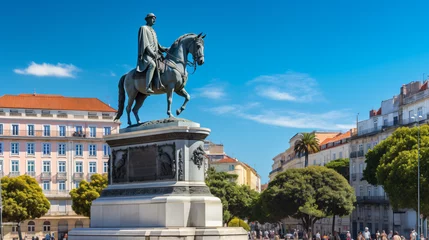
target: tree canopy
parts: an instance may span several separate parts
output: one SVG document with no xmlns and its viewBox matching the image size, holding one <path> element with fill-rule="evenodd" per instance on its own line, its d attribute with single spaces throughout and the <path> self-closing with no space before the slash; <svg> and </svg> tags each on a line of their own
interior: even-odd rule
<svg viewBox="0 0 429 240">
<path fill-rule="evenodd" d="M 279 220 L 286 217 L 292 217 L 301 220 L 305 229 L 309 229 L 316 221 L 322 218 L 335 215 L 343 216 L 348 215 L 352 212 L 356 199 L 352 188 L 344 177 L 335 171 L 321 166 L 310 166 L 310 167 L 298 169 L 289 169 L 284 172 L 277 175 L 273 181 L 269 183 L 268 187 L 261 195 L 261 202 L 263 207 L 271 220 Z"/>
<path fill-rule="evenodd" d="M 95 174 L 91 176 L 91 182 L 84 181 L 80 182 L 79 187 L 74 189 L 69 192 L 72 198 L 72 209 L 78 214 L 85 216 L 90 217 L 90 212 L 91 206 L 93 201 L 99 197 L 103 189 L 107 187 L 108 183 L 108 179 L 106 174 L 101 175 L 99 174 Z"/>
<path fill-rule="evenodd" d="M 232 217 L 245 218 L 250 218 L 252 212 L 253 206 L 257 200 L 259 194 L 255 191 L 244 185 L 237 185 L 235 182 L 237 178 L 237 175 L 224 172 L 218 172 L 213 168 L 209 168 L 207 172 L 206 183 L 209 188 L 211 193 L 215 196 L 221 199 L 223 207 L 223 218 L 225 222 L 229 222 Z"/>
<path fill-rule="evenodd" d="M 349 163 L 349 159 L 347 158 L 341 158 L 329 162 L 324 166 L 326 167 L 334 170 L 340 174 L 341 174 L 348 182 L 350 178 L 349 168 L 350 170 Z"/>
<path fill-rule="evenodd" d="M 3 177 L 1 180 L 3 207 L 3 211 L 2 216 L 4 221 L 17 223 L 19 239 L 22 239 L 20 224 L 26 220 L 40 218 L 48 212 L 50 208 L 50 203 L 43 193 L 42 189 L 34 178 L 27 175 L 22 175 L 20 176 L 11 178 L 9 177 Z"/>
<path fill-rule="evenodd" d="M 394 208 L 408 208 L 417 209 L 417 177 L 418 155 L 418 127 L 409 128 L 407 127 L 400 127 L 387 138 L 367 153 L 366 158 L 367 167 L 364 171 L 364 177 L 369 183 L 383 186 L 385 191 L 389 197 L 390 202 Z M 422 125 L 420 128 L 420 170 L 421 212 L 425 217 L 429 216 L 429 125 Z"/>
<path fill-rule="evenodd" d="M 315 153 L 319 151 L 319 140 L 316 136 L 314 132 L 310 133 L 302 133 L 301 138 L 295 142 L 294 148 L 294 152 L 299 155 L 300 155 L 304 154 L 305 158 L 305 167 L 309 166 L 308 165 L 308 157 L 309 153 Z"/>
</svg>

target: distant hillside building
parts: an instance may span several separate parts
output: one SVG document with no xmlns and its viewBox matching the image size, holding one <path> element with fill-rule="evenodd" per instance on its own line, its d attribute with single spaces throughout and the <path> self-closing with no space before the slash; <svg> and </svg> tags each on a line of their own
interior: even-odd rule
<svg viewBox="0 0 429 240">
<path fill-rule="evenodd" d="M 35 178 L 52 206 L 46 215 L 38 219 L 31 219 L 21 224 L 22 235 L 28 239 L 37 236 L 41 239 L 48 233 L 55 234 L 55 239 L 62 239 L 67 232 L 76 227 L 89 227 L 89 221 L 87 217 L 77 215 L 71 208 L 72 201 L 68 191 L 77 187 L 82 180 L 89 181 L 91 176 L 96 173 L 107 173 L 110 148 L 103 140 L 103 136 L 118 132 L 120 123 L 114 123 L 113 120 L 116 110 L 96 98 L 88 98 L 66 97 L 58 95 L 27 94 L 5 95 L 0 97 L 0 177 L 6 176 L 13 177 L 26 174 Z M 4 239 L 18 239 L 17 227 L 7 222 L 3 227 Z"/>
<path fill-rule="evenodd" d="M 257 192 L 261 192 L 261 188 L 260 175 L 256 172 L 257 171 L 245 163 L 229 157 L 225 155 L 225 158 L 215 161 L 210 162 L 210 166 L 214 168 L 218 172 L 226 172 L 235 174 L 238 176 L 237 180 L 237 184 L 250 186 L 249 187 Z"/>
<path fill-rule="evenodd" d="M 226 157 L 226 155 L 224 151 L 224 147 L 223 144 L 216 144 L 208 140 L 205 140 L 204 143 L 204 150 L 206 154 L 206 155 L 209 159 L 209 162 L 217 161 L 222 159 Z"/>
</svg>

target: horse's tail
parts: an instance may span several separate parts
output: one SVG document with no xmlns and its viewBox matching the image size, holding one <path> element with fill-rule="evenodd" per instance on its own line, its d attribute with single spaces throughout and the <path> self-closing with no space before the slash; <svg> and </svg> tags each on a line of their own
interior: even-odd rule
<svg viewBox="0 0 429 240">
<path fill-rule="evenodd" d="M 119 120 L 123 113 L 125 100 L 125 94 L 124 83 L 126 75 L 126 74 L 121 77 L 119 82 L 118 85 L 119 94 L 118 101 L 118 109 L 116 117 L 115 117 L 114 121 Z"/>
</svg>

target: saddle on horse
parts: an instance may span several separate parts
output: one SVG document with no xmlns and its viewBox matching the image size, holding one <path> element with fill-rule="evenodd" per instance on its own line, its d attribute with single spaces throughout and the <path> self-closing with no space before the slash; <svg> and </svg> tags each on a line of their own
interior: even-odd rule
<svg viewBox="0 0 429 240">
<path fill-rule="evenodd" d="M 165 60 L 159 59 L 158 59 L 156 63 L 157 63 L 155 73 L 151 82 L 152 84 L 152 88 L 158 89 L 163 87 L 161 81 L 161 74 L 165 72 L 167 64 L 166 65 Z M 142 72 L 134 71 L 133 78 L 133 79 L 140 80 L 144 80 L 146 76 L 147 69 L 146 69 Z"/>
</svg>

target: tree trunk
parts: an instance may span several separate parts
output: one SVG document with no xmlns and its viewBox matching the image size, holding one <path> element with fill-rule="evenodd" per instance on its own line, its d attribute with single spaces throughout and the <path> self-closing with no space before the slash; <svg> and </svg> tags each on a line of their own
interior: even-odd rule
<svg viewBox="0 0 429 240">
<path fill-rule="evenodd" d="M 18 232 L 19 240 L 22 240 L 21 223 L 22 222 L 18 222 L 17 224 L 17 228 Z"/>
<path fill-rule="evenodd" d="M 305 152 L 305 167 L 309 166 L 308 165 L 308 154 L 309 156 L 308 152 Z"/>
<path fill-rule="evenodd" d="M 336 215 L 333 215 L 333 216 L 332 220 L 333 218 L 332 226 L 332 234 L 334 234 L 335 228 L 335 221 Z"/>
</svg>

